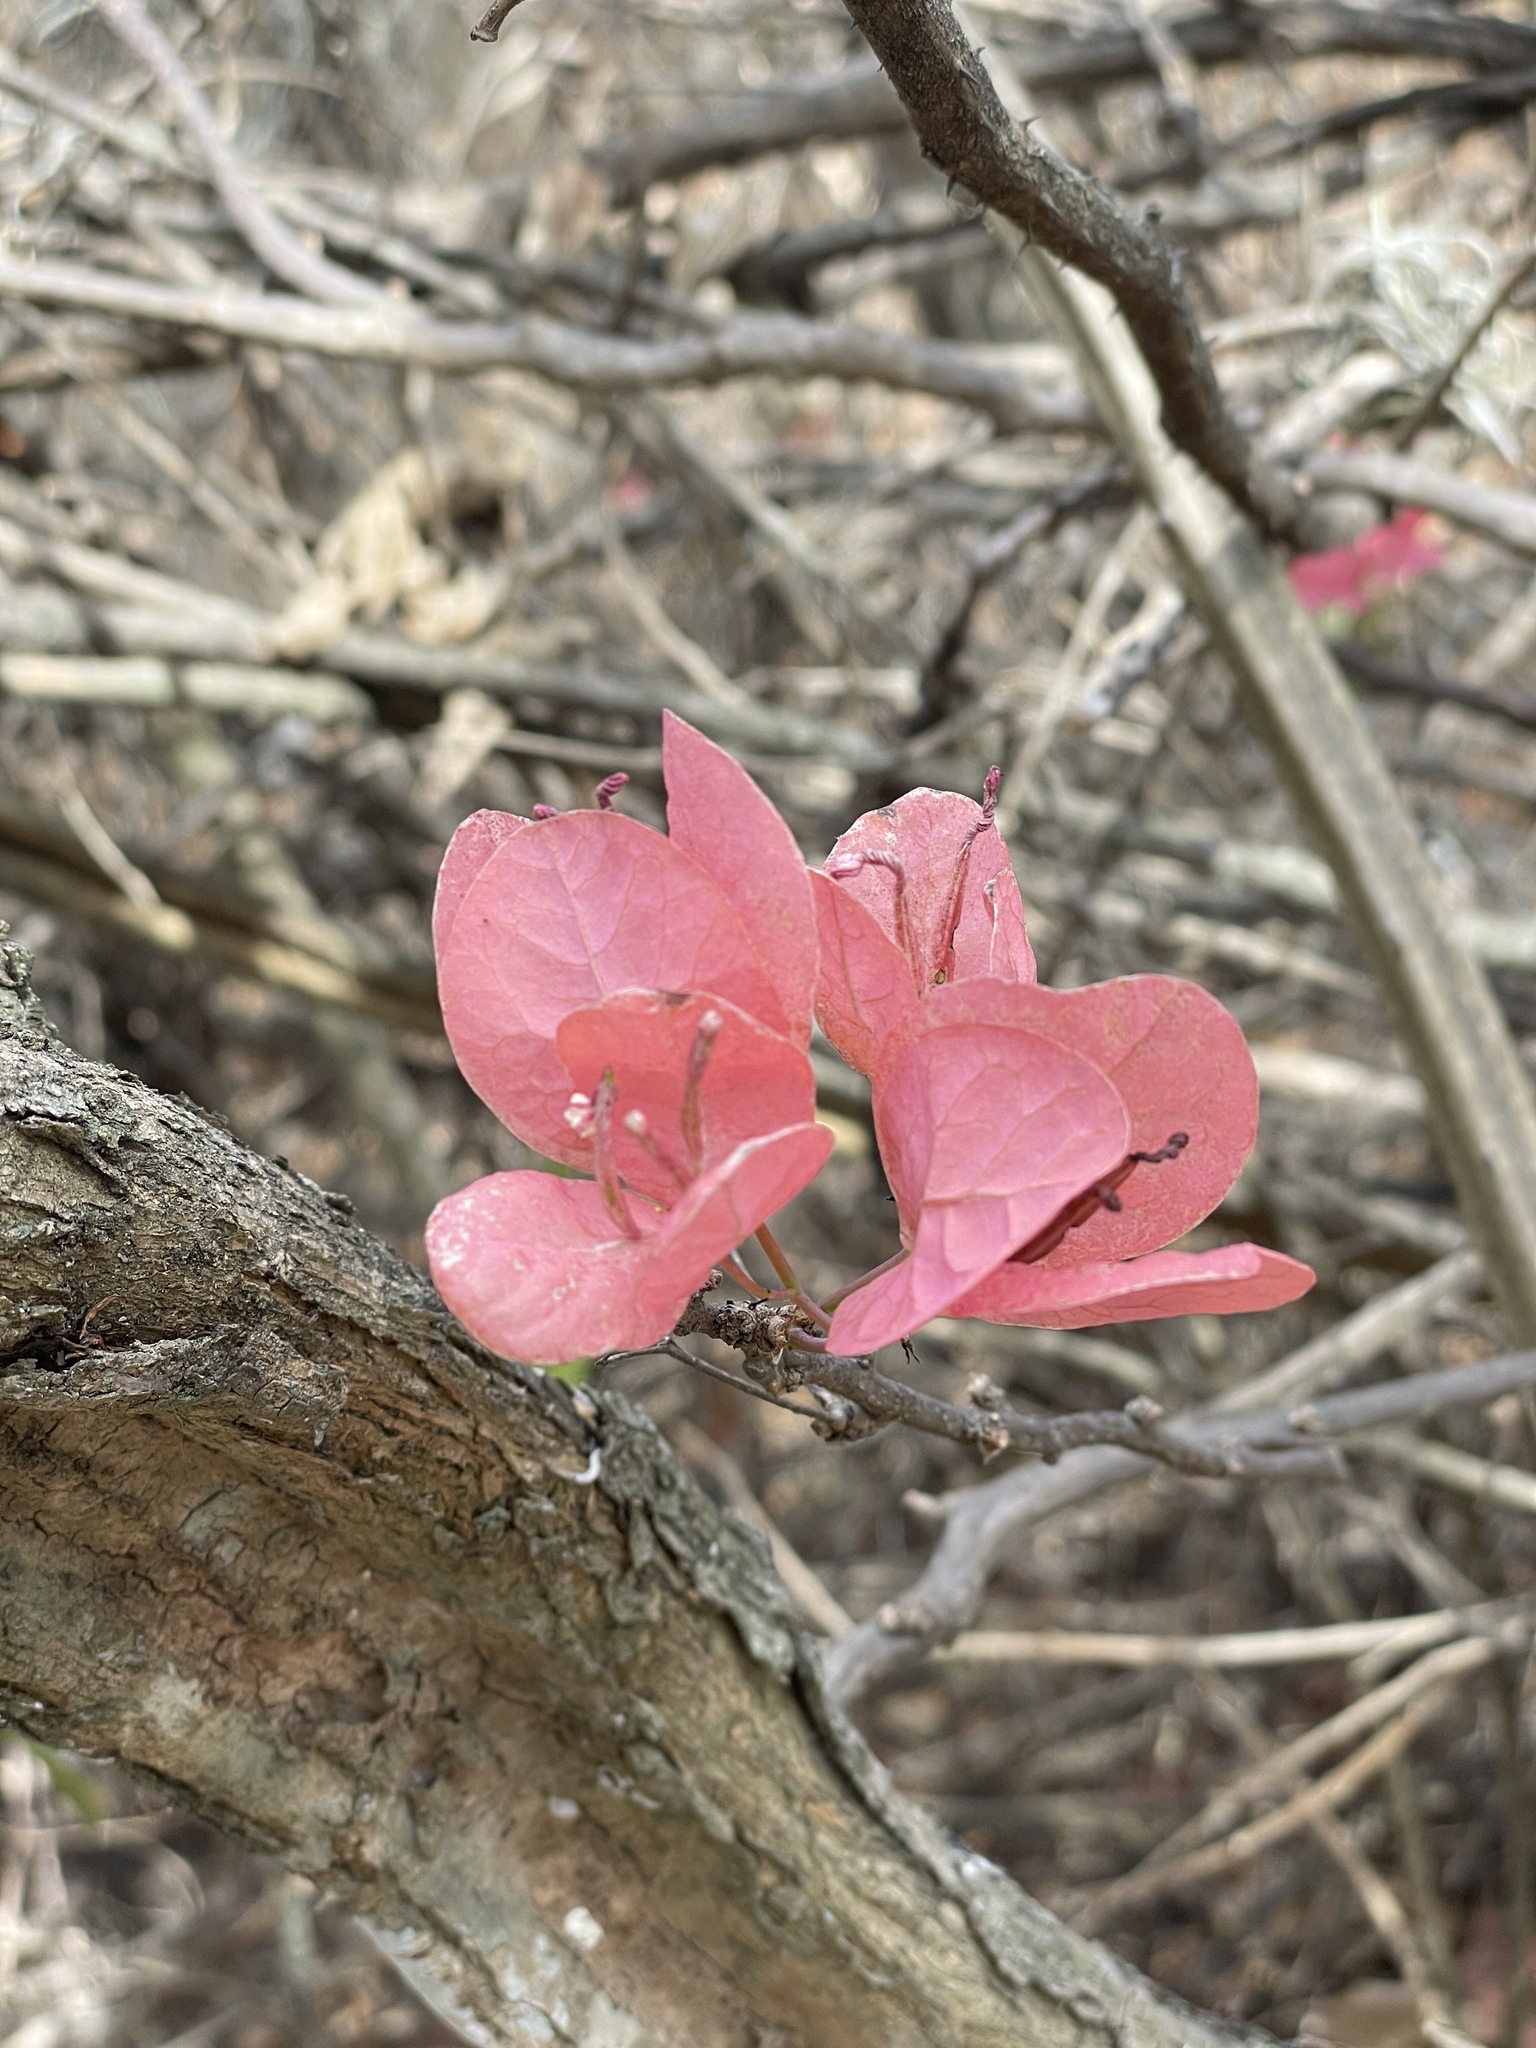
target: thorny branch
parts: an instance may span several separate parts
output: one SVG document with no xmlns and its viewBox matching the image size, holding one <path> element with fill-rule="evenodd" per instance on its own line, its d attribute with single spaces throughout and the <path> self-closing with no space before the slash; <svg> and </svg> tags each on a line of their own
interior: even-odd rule
<svg viewBox="0 0 1536 2048">
<path fill-rule="evenodd" d="M 1111 290 L 1159 387 L 1166 432 L 1268 531 L 1294 532 L 1300 515 L 1295 494 L 1255 454 L 1226 404 L 1182 278 L 1180 259 L 1151 221 L 1133 222 L 1096 180 L 1082 175 L 1015 125 L 946 0 L 847 0 L 848 8 L 899 94 L 927 155 L 976 199 L 1011 222 L 1032 242 Z"/>
</svg>

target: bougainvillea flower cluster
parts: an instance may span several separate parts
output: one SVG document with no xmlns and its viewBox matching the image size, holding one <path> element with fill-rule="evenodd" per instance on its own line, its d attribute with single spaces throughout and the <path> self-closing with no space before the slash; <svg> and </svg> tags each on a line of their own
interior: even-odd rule
<svg viewBox="0 0 1536 2048">
<path fill-rule="evenodd" d="M 735 1251 L 757 1233 L 783 1266 L 765 1225 L 823 1166 L 833 1138 L 815 1119 L 809 1044 L 813 1011 L 829 1041 L 871 1084 L 876 1137 L 898 1210 L 902 1250 L 821 1308 L 794 1282 L 780 1290 L 801 1305 L 805 1348 L 862 1353 L 905 1337 L 939 1314 L 1052 1327 L 1279 1306 L 1312 1284 L 1309 1268 L 1253 1244 L 1189 1254 L 1163 1249 L 1209 1215 L 1235 1179 L 1255 1139 L 1258 1087 L 1236 1022 L 1194 983 L 1148 974 L 1064 992 L 1038 987 L 1017 882 L 994 820 L 995 775 L 983 801 L 922 789 L 858 820 L 818 872 L 808 871 L 778 813 L 730 756 L 670 715 L 664 733 L 668 834 L 615 813 L 605 784 L 596 810 L 523 819 L 482 812 L 460 828 L 443 863 L 433 927 L 445 1024 L 466 1079 L 527 1145 L 581 1178 L 532 1170 L 491 1175 L 439 1205 L 427 1229 L 432 1270 L 447 1303 L 489 1345 L 540 1364 L 658 1342 L 717 1264 L 755 1288 Z"/>
</svg>

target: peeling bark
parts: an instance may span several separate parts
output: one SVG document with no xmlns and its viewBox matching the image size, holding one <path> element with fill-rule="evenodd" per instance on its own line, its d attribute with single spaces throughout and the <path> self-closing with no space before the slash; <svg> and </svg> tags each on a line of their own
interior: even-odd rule
<svg viewBox="0 0 1536 2048">
<path fill-rule="evenodd" d="M 712 1508 L 640 1413 L 613 1396 L 596 1400 L 482 1351 L 449 1317 L 425 1281 L 350 1221 L 346 1202 L 243 1148 L 193 1106 L 78 1058 L 54 1042 L 28 992 L 23 955 L 0 951 L 0 1706 L 36 1737 L 119 1759 L 179 1801 L 346 1897 L 473 2040 L 615 2048 L 918 2048 L 1089 2048 L 1208 2048 L 1261 2038 L 1192 2013 L 1051 1917 L 889 1788 L 881 1768 L 823 1697 L 818 1666 L 756 1536 Z"/>
</svg>

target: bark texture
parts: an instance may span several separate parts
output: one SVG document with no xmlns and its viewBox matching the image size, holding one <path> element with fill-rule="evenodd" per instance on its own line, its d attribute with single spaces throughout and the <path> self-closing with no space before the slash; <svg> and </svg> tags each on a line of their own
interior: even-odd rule
<svg viewBox="0 0 1536 2048">
<path fill-rule="evenodd" d="M 1212 2047 L 1260 2038 L 1193 2014 L 1059 1923 L 892 1791 L 861 1741 L 824 1702 L 819 1669 L 755 1536 L 716 1512 L 639 1413 L 486 1355 L 452 1322 L 424 1280 L 354 1224 L 344 1201 L 245 1149 L 196 1109 L 60 1048 L 28 995 L 24 956 L 0 950 L 0 1706 L 35 1736 L 118 1758 L 180 1801 L 348 1897 L 475 2040 L 614 2048 L 940 2048 Z"/>
</svg>

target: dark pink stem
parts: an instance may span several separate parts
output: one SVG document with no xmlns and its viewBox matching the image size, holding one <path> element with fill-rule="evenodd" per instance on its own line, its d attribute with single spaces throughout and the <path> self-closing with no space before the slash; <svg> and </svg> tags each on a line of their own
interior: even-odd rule
<svg viewBox="0 0 1536 2048">
<path fill-rule="evenodd" d="M 903 1248 L 889 1258 L 823 1298 L 822 1307 L 829 1312 L 836 1309 L 843 1301 L 876 1279 L 903 1263 L 911 1255 L 907 1249 Z"/>
</svg>

